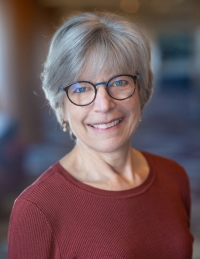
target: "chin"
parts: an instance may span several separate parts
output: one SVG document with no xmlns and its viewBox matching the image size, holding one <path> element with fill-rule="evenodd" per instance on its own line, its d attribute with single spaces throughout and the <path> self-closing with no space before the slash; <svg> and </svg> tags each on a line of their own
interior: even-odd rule
<svg viewBox="0 0 200 259">
<path fill-rule="evenodd" d="M 118 139 L 119 140 L 113 139 L 106 139 L 108 140 L 103 140 L 95 141 L 93 145 L 91 143 L 88 145 L 86 145 L 88 148 L 94 151 L 101 153 L 111 153 L 116 152 L 120 150 L 125 148 L 127 145 L 127 147 L 130 146 L 130 139 L 124 142 L 123 140 L 123 142 Z"/>
</svg>

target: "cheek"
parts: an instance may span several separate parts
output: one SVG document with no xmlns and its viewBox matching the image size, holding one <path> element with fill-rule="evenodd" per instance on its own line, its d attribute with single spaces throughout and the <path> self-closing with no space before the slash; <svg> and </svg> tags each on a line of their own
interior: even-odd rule
<svg viewBox="0 0 200 259">
<path fill-rule="evenodd" d="M 64 106 L 64 119 L 68 121 L 72 129 L 79 126 L 84 120 L 87 116 L 89 107 L 85 107 L 77 106 L 73 104 L 68 100 L 66 100 Z"/>
<path fill-rule="evenodd" d="M 132 98 L 130 103 L 129 101 L 128 108 L 129 112 L 133 114 L 135 116 L 133 117 L 137 117 L 139 116 L 140 118 L 141 112 L 141 107 L 139 98 L 138 93 L 137 91 L 135 94 L 136 95 L 131 96 L 134 98 Z"/>
<path fill-rule="evenodd" d="M 73 104 L 67 99 L 65 99 L 64 104 L 64 112 L 63 110 L 64 119 L 69 122 L 73 119 L 71 118 L 76 118 L 79 113 L 77 110 L 78 107 L 79 109 L 79 107 Z"/>
</svg>

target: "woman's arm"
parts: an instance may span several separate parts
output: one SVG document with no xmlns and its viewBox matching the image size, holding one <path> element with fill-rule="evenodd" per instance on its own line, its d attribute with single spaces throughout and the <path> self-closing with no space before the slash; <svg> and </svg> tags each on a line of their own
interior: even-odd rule
<svg viewBox="0 0 200 259">
<path fill-rule="evenodd" d="M 12 212 L 9 226 L 8 241 L 8 259 L 51 259 L 49 258 L 60 259 L 59 250 L 56 245 L 55 238 L 48 220 L 41 210 L 33 203 L 25 199 L 17 199 L 14 205 Z"/>
</svg>

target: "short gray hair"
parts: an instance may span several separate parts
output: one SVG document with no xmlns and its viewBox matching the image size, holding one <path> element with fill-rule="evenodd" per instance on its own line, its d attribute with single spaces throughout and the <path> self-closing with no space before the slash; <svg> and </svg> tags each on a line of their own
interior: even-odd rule
<svg viewBox="0 0 200 259">
<path fill-rule="evenodd" d="M 54 35 L 51 42 L 48 56 L 44 65 L 44 69 L 42 76 L 43 89 L 47 99 L 55 112 L 58 120 L 61 124 L 64 98 L 63 93 L 59 90 L 60 86 L 67 85 L 79 79 L 79 78 L 91 62 L 91 68 L 89 72 L 87 69 L 87 77 L 83 80 L 88 80 L 97 75 L 102 71 L 107 73 L 114 73 L 115 76 L 119 73 L 134 74 L 139 73 L 140 79 L 138 83 L 139 87 L 139 96 L 140 97 L 141 111 L 150 98 L 152 93 L 152 82 L 153 78 L 150 64 L 151 54 L 149 43 L 144 34 L 138 26 L 130 21 L 126 18 L 113 13 L 105 12 L 97 13 L 81 13 L 70 18 Z"/>
</svg>

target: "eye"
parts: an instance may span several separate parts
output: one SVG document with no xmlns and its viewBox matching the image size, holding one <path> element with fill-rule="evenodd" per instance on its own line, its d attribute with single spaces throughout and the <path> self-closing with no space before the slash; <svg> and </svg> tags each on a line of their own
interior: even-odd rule
<svg viewBox="0 0 200 259">
<path fill-rule="evenodd" d="M 86 82 L 79 82 L 72 84 L 69 89 L 69 91 L 68 89 L 70 95 L 75 94 L 80 94 L 87 93 L 92 90 L 94 91 L 93 86 L 90 84 Z"/>
<path fill-rule="evenodd" d="M 87 91 L 87 88 L 85 87 L 79 87 L 81 88 L 77 88 L 73 91 L 76 93 L 82 93 Z"/>
<path fill-rule="evenodd" d="M 113 84 L 113 86 L 122 86 L 127 85 L 128 82 L 125 80 L 116 80 Z"/>
</svg>

